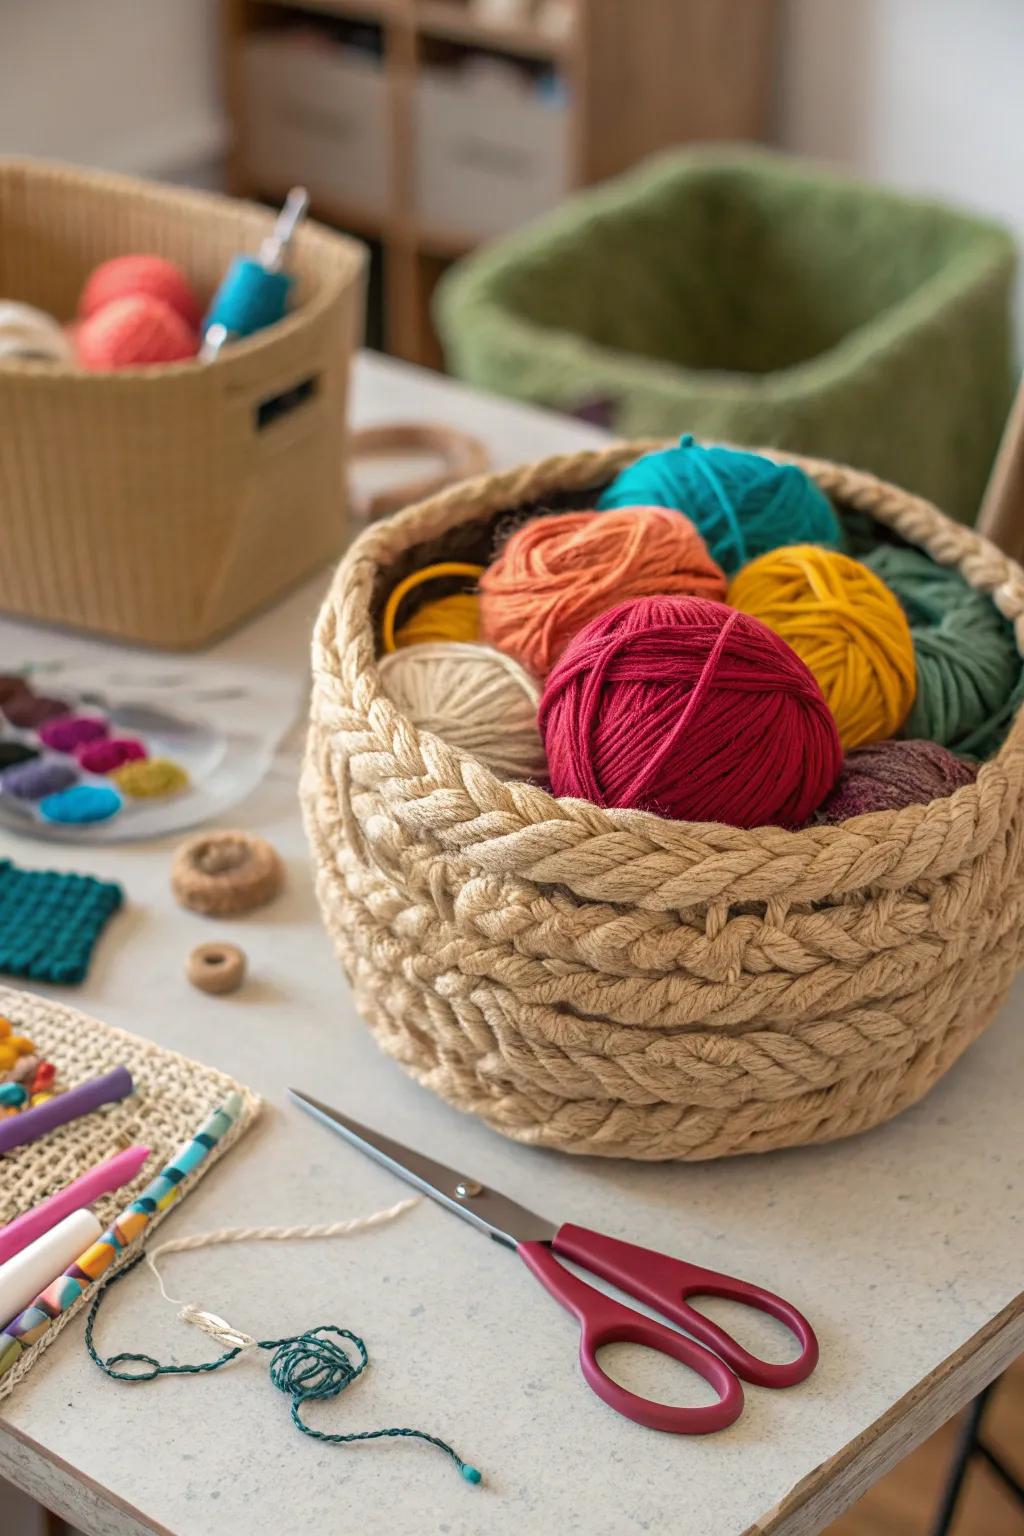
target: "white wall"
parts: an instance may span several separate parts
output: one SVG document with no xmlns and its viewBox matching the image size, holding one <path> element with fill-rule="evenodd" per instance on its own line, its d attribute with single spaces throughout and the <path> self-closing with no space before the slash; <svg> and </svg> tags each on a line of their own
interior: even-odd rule
<svg viewBox="0 0 1024 1536">
<path fill-rule="evenodd" d="M 902 188 L 948 198 L 1004 220 L 1024 243 L 1024 0 L 784 0 L 777 130 L 783 146 Z"/>
<path fill-rule="evenodd" d="M 208 167 L 219 162 L 226 138 L 219 96 L 216 36 L 218 0 L 0 0 L 0 153 L 52 156 L 117 170 L 202 180 Z"/>
</svg>

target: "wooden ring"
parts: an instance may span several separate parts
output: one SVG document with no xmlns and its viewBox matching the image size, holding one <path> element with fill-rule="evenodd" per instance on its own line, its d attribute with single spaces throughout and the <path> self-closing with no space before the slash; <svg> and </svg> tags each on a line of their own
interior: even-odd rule
<svg viewBox="0 0 1024 1536">
<path fill-rule="evenodd" d="M 171 884 L 174 895 L 182 906 L 205 915 L 229 916 L 251 911 L 273 900 L 283 887 L 284 866 L 275 849 L 264 839 L 243 831 L 232 830 L 197 834 L 180 845 L 174 856 L 171 872 Z"/>
<path fill-rule="evenodd" d="M 186 964 L 186 975 L 191 984 L 204 992 L 215 995 L 224 995 L 238 990 L 244 980 L 246 968 L 246 958 L 244 952 L 235 945 L 224 943 L 208 943 L 196 947 L 189 955 Z"/>
<path fill-rule="evenodd" d="M 472 435 L 443 423 L 411 422 L 383 424 L 360 429 L 351 434 L 349 442 L 349 462 L 370 458 L 389 458 L 426 452 L 437 454 L 442 459 L 442 468 L 431 474 L 421 474 L 372 494 L 354 508 L 356 516 L 365 521 L 371 521 L 418 502 L 454 483 L 485 473 L 490 467 L 490 455 L 483 442 Z"/>
</svg>

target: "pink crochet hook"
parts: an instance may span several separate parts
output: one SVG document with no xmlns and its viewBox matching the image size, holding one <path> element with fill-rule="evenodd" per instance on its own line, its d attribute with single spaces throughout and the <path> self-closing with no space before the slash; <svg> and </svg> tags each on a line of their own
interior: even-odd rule
<svg viewBox="0 0 1024 1536">
<path fill-rule="evenodd" d="M 97 1164 L 79 1177 L 0 1229 L 0 1264 L 11 1258 L 70 1214 L 86 1206 L 103 1195 L 116 1191 L 132 1181 L 150 1154 L 150 1149 L 142 1145 L 134 1145 Z"/>
<path fill-rule="evenodd" d="M 785 1299 L 747 1282 L 571 1224 L 555 1226 L 492 1190 L 352 1120 L 294 1088 L 289 1092 L 303 1107 L 364 1152 L 504 1246 L 514 1249 L 537 1279 L 580 1322 L 580 1366 L 591 1389 L 619 1414 L 646 1427 L 679 1434 L 704 1434 L 732 1425 L 743 1408 L 741 1379 L 763 1387 L 782 1388 L 801 1382 L 815 1369 L 819 1345 L 809 1322 Z M 621 1342 L 641 1344 L 682 1362 L 706 1380 L 716 1392 L 719 1401 L 707 1407 L 674 1406 L 640 1397 L 608 1377 L 596 1357 L 602 1346 Z M 726 1298 L 772 1315 L 792 1331 L 801 1349 L 793 1360 L 776 1365 L 751 1354 L 716 1323 L 688 1303 L 696 1294 Z M 585 1283 L 558 1261 L 556 1254 L 608 1281 L 681 1328 L 684 1334 L 628 1307 Z"/>
</svg>

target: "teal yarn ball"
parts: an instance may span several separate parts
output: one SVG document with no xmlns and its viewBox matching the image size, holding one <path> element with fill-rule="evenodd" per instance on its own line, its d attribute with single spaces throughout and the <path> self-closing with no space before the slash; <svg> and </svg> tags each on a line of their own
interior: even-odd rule
<svg viewBox="0 0 1024 1536">
<path fill-rule="evenodd" d="M 917 549 L 880 544 L 863 559 L 897 596 L 907 616 L 914 645 L 918 691 L 902 732 L 905 737 L 935 741 L 957 753 L 985 759 L 1000 746 L 1017 706 L 1024 694 L 1024 664 L 1017 650 L 1011 628 L 988 595 L 969 586 L 956 569 L 942 566 Z"/>
<path fill-rule="evenodd" d="M 681 511 L 697 526 L 713 559 L 730 577 L 752 559 L 786 544 L 813 543 L 842 549 L 844 536 L 830 500 L 802 470 L 792 465 L 779 465 L 760 454 L 717 446 L 703 446 L 686 433 L 677 447 L 647 454 L 622 470 L 597 500 L 598 510 L 635 506 L 661 506 Z"/>
</svg>

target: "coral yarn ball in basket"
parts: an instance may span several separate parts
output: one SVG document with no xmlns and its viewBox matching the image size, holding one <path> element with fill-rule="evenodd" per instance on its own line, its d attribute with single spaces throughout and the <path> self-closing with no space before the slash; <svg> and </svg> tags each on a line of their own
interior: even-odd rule
<svg viewBox="0 0 1024 1536">
<path fill-rule="evenodd" d="M 92 371 L 107 371 L 136 366 L 173 363 L 195 357 L 198 349 L 198 336 L 175 310 L 161 300 L 144 294 L 136 294 L 114 300 L 79 326 L 77 334 L 78 357 L 82 366 Z"/>
<path fill-rule="evenodd" d="M 724 574 L 711 558 L 696 527 L 680 513 L 665 508 L 636 506 L 607 513 L 585 511 L 537 518 L 515 532 L 479 582 L 481 634 L 485 640 L 519 660 L 531 673 L 544 678 L 571 640 L 590 620 L 627 598 L 659 594 L 724 598 L 726 585 Z"/>
<path fill-rule="evenodd" d="M 202 307 L 184 271 L 174 262 L 154 254 L 127 254 L 104 261 L 92 271 L 83 288 L 78 307 L 79 318 L 84 321 L 115 300 L 136 295 L 143 295 L 158 299 L 174 310 L 186 323 L 192 331 L 198 331 L 202 318 Z"/>
<path fill-rule="evenodd" d="M 793 650 L 760 621 L 715 602 L 697 598 L 649 597 L 622 603 L 591 622 L 575 638 L 549 676 L 539 714 L 553 792 L 606 805 L 650 810 L 675 819 L 750 827 L 766 824 L 798 825 L 807 820 L 833 786 L 841 768 L 842 754 L 835 723 L 814 676 Z"/>
<path fill-rule="evenodd" d="M 916 671 L 913 643 L 906 617 L 897 598 L 869 568 L 847 556 L 811 545 L 798 545 L 777 549 L 746 566 L 730 583 L 729 603 L 764 622 L 799 654 L 816 677 L 834 715 L 845 751 L 893 736 L 903 724 L 915 699 Z"/>
</svg>

